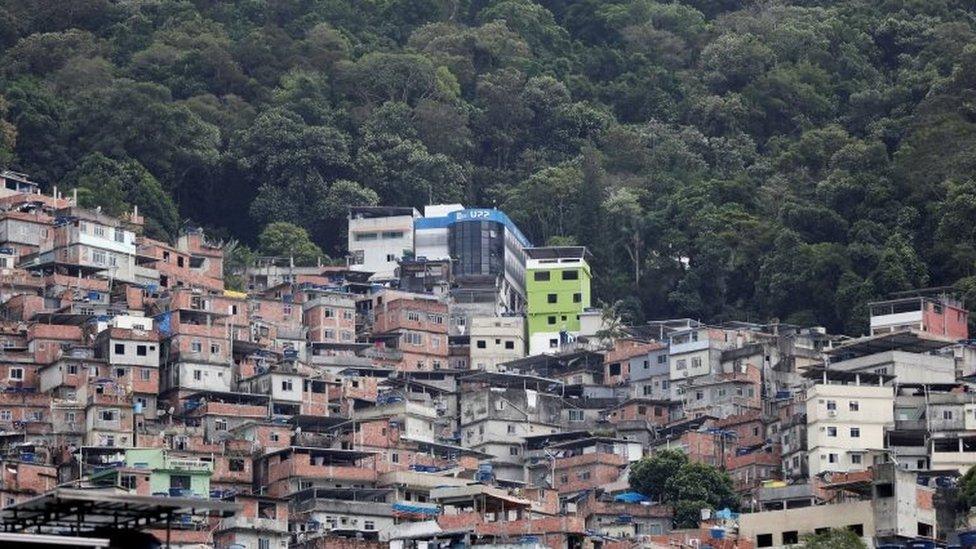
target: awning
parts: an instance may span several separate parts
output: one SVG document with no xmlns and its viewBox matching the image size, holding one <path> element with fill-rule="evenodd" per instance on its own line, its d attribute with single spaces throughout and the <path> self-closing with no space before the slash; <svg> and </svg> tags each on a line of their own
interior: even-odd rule
<svg viewBox="0 0 976 549">
<path fill-rule="evenodd" d="M 4 532 L 24 532 L 30 530 L 40 533 L 49 533 L 77 535 L 99 531 L 128 528 L 139 529 L 165 523 L 178 514 L 207 514 L 212 513 L 231 514 L 241 509 L 241 504 L 199 498 L 142 496 L 119 492 L 115 490 L 91 490 L 59 488 L 40 496 L 0 509 L 0 528 Z"/>
</svg>

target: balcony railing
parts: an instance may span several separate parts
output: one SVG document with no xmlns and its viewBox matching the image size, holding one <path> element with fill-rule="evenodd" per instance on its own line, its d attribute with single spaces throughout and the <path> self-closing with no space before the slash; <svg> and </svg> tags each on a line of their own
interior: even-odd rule
<svg viewBox="0 0 976 549">
<path fill-rule="evenodd" d="M 208 472 L 212 471 L 212 464 L 209 462 L 189 459 L 167 458 L 164 463 L 165 469 L 200 472 Z"/>
<path fill-rule="evenodd" d="M 218 530 L 226 530 L 236 528 L 277 531 L 284 532 L 288 532 L 288 525 L 287 521 L 265 518 L 255 518 L 239 516 L 235 516 L 221 520 Z"/>
</svg>

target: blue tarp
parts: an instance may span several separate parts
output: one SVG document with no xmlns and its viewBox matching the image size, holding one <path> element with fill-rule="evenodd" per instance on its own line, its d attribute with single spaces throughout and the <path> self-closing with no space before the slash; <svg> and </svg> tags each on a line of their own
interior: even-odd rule
<svg viewBox="0 0 976 549">
<path fill-rule="evenodd" d="M 161 314 L 156 317 L 156 324 L 158 332 L 163 336 L 166 337 L 170 335 L 172 330 L 171 325 L 171 321 L 172 315 L 170 311 L 168 311 Z"/>
<path fill-rule="evenodd" d="M 647 501 L 651 501 L 647 497 L 639 493 L 635 492 L 627 492 L 618 495 L 614 497 L 614 501 L 618 502 L 633 503 L 638 503 Z"/>
<path fill-rule="evenodd" d="M 428 515 L 439 515 L 440 512 L 439 508 L 427 506 L 420 506 L 397 502 L 392 505 L 393 510 L 401 512 Z"/>
</svg>

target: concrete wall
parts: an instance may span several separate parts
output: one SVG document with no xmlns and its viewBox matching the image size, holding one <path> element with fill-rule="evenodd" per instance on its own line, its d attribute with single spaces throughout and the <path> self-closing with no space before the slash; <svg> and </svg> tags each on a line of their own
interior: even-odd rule
<svg viewBox="0 0 976 549">
<path fill-rule="evenodd" d="M 844 385 L 825 385 L 819 384 L 808 389 L 806 402 L 807 422 L 807 444 L 811 477 L 824 471 L 845 471 L 864 470 L 872 463 L 869 456 L 863 455 L 859 464 L 854 451 L 876 451 L 884 448 L 884 428 L 894 426 L 893 407 L 894 394 L 892 387 Z M 852 436 L 851 428 L 859 429 L 859 437 Z M 835 461 L 831 464 L 830 454 L 835 455 Z"/>
<path fill-rule="evenodd" d="M 872 538 L 875 530 L 873 509 L 871 501 L 857 501 L 847 503 L 754 513 L 744 513 L 739 516 L 739 536 L 757 541 L 757 547 L 764 546 L 759 544 L 760 536 L 772 534 L 772 544 L 764 547 L 784 547 L 783 532 L 796 532 L 800 539 L 805 534 L 811 534 L 822 528 L 844 528 L 854 525 L 859 525 L 863 528 L 864 540 L 869 547 L 873 545 Z"/>
</svg>

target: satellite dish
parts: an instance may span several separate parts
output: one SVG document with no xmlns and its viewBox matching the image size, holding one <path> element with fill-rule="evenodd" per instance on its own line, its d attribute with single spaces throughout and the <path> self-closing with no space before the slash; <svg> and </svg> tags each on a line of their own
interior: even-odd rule
<svg viewBox="0 0 976 549">
<path fill-rule="evenodd" d="M 175 408 L 171 406 L 171 407 L 168 408 L 167 412 L 169 415 L 173 415 L 175 411 Z"/>
</svg>

